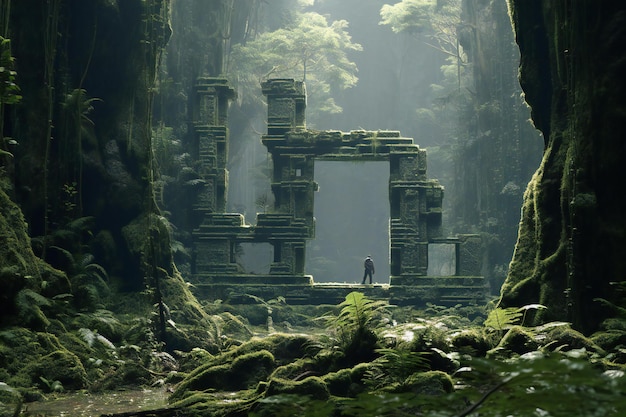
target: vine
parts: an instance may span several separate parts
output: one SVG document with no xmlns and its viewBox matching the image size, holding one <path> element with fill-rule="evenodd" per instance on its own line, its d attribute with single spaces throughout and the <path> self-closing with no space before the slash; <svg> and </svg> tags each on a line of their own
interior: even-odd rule
<svg viewBox="0 0 626 417">
<path fill-rule="evenodd" d="M 43 18 L 45 22 L 44 37 L 44 78 L 47 103 L 47 120 L 45 136 L 45 150 L 43 164 L 43 188 L 44 212 L 43 235 L 44 237 L 41 258 L 45 260 L 46 252 L 46 238 L 49 232 L 49 217 L 48 213 L 49 197 L 49 191 L 48 187 L 49 177 L 49 158 L 52 138 L 54 103 L 54 80 L 58 32 L 61 0 L 47 0 Z"/>
</svg>

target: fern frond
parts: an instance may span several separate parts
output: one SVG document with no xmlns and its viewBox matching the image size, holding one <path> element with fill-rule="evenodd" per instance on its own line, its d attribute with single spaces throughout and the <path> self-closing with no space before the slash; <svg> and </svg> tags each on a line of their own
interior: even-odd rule
<svg viewBox="0 0 626 417">
<path fill-rule="evenodd" d="M 87 273 L 88 271 L 90 275 L 99 277 L 102 281 L 108 281 L 108 274 L 107 272 L 101 265 L 93 263 L 89 263 L 91 264 L 85 266 L 85 269 Z"/>
<path fill-rule="evenodd" d="M 496 330 L 505 330 L 510 328 L 514 325 L 519 324 L 520 320 L 523 315 L 520 311 L 520 309 L 515 307 L 510 307 L 508 308 L 497 308 L 491 311 L 488 316 L 484 323 L 484 326 L 492 328 Z"/>
<path fill-rule="evenodd" d="M 112 350 L 116 350 L 116 349 L 115 345 L 104 336 L 98 333 L 96 333 L 95 336 L 97 341 L 106 347 Z"/>
<path fill-rule="evenodd" d="M 93 347 L 93 345 L 96 340 L 96 333 L 91 330 L 87 328 L 79 328 L 78 332 L 81 338 L 87 343 L 89 347 Z"/>
<path fill-rule="evenodd" d="M 68 223 L 67 228 L 73 231 L 86 231 L 94 227 L 95 217 L 91 216 L 86 216 L 75 219 Z"/>
<path fill-rule="evenodd" d="M 75 262 L 72 253 L 66 249 L 63 248 L 55 245 L 49 246 L 49 250 L 53 250 L 58 252 L 64 259 L 65 261 L 65 265 L 74 265 Z"/>
</svg>

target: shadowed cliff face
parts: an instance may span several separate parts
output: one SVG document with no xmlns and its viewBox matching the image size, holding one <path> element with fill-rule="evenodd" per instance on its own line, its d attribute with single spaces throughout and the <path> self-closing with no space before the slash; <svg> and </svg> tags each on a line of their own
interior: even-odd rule
<svg viewBox="0 0 626 417">
<path fill-rule="evenodd" d="M 542 162 L 526 192 L 518 241 L 508 277 L 502 289 L 501 306 L 517 306 L 538 302 L 549 307 L 538 320 L 569 320 L 582 331 L 594 331 L 604 318 L 616 315 L 606 303 L 597 302 L 598 297 L 623 306 L 624 294 L 617 290 L 626 275 L 626 227 L 622 157 L 626 152 L 626 143 L 623 139 L 626 109 L 624 72 L 626 67 L 626 4 L 619 2 L 576 2 L 545 0 L 509 0 L 509 6 L 521 54 L 520 81 L 532 110 L 533 122 L 544 133 L 545 149 Z"/>
</svg>

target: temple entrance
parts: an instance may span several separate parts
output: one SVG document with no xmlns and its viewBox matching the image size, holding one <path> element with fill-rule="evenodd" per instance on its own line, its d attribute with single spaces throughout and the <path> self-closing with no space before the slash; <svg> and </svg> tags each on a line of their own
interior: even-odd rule
<svg viewBox="0 0 626 417">
<path fill-rule="evenodd" d="M 356 162 L 315 160 L 315 180 L 319 185 L 319 191 L 315 193 L 314 214 L 315 220 L 315 238 L 307 242 L 307 256 L 305 273 L 313 275 L 316 282 L 332 282 L 361 283 L 363 271 L 363 260 L 368 254 L 373 257 L 376 267 L 374 282 L 388 284 L 390 275 L 389 260 L 389 161 Z"/>
</svg>

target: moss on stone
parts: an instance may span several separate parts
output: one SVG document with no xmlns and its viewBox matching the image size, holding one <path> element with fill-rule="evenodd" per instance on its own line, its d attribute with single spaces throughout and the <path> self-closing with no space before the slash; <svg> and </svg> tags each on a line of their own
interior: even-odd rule
<svg viewBox="0 0 626 417">
<path fill-rule="evenodd" d="M 461 352 L 481 357 L 485 356 L 488 350 L 494 347 L 492 341 L 485 337 L 485 333 L 480 329 L 471 329 L 462 331 L 454 335 L 451 340 L 451 345 Z"/>
<path fill-rule="evenodd" d="M 275 362 L 274 357 L 267 349 L 243 354 L 236 357 L 229 363 L 225 363 L 200 367 L 186 377 L 171 396 L 170 401 L 175 402 L 187 397 L 195 391 L 208 391 L 212 390 L 221 391 L 230 391 L 250 389 L 254 387 L 261 381 L 267 379 L 275 367 Z"/>
<path fill-rule="evenodd" d="M 523 354 L 537 349 L 540 345 L 534 340 L 534 336 L 531 331 L 521 326 L 514 326 L 506 333 L 495 348 L 488 352 L 488 356 L 492 356 L 496 353 L 503 351 L 519 354 Z"/>
<path fill-rule="evenodd" d="M 82 389 L 87 386 L 87 374 L 80 360 L 76 355 L 65 349 L 55 351 L 42 357 L 32 368 L 32 373 L 33 381 L 44 377 L 47 382 L 60 381 L 64 389 L 69 389 L 73 390 Z"/>
<path fill-rule="evenodd" d="M 328 400 L 330 397 L 329 389 L 322 379 L 318 377 L 312 376 L 299 381 L 288 380 L 279 378 L 270 380 L 265 393 L 266 397 L 282 394 L 292 394 L 308 396 L 315 400 Z"/>
<path fill-rule="evenodd" d="M 413 374 L 406 379 L 402 385 L 403 392 L 410 392 L 422 395 L 438 395 L 453 392 L 453 382 L 451 377 L 447 373 L 440 371 L 427 371 L 425 372 L 418 372 Z"/>
<path fill-rule="evenodd" d="M 352 381 L 352 369 L 343 369 L 336 372 L 329 373 L 321 377 L 322 381 L 326 384 L 331 395 L 343 397 L 353 397 L 363 391 L 363 384 L 358 384 Z"/>
<path fill-rule="evenodd" d="M 626 331 L 622 330 L 607 330 L 594 333 L 589 339 L 593 344 L 598 346 L 602 349 L 606 351 L 612 351 L 621 346 L 626 346 Z"/>
<path fill-rule="evenodd" d="M 601 347 L 594 343 L 592 339 L 585 336 L 581 333 L 567 326 L 558 326 L 553 328 L 547 333 L 546 344 L 548 344 L 554 348 L 558 348 L 565 351 L 575 349 L 581 349 L 583 348 L 590 352 L 595 352 L 604 355 L 605 353 Z"/>
</svg>

